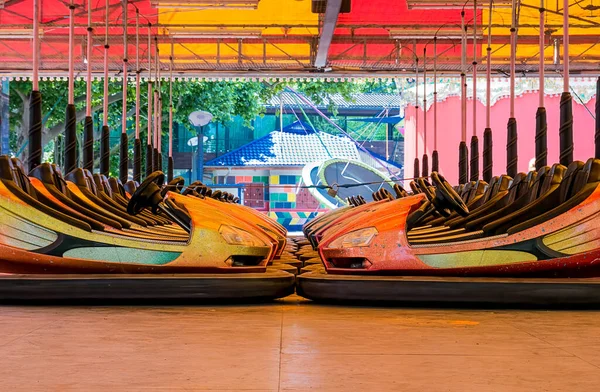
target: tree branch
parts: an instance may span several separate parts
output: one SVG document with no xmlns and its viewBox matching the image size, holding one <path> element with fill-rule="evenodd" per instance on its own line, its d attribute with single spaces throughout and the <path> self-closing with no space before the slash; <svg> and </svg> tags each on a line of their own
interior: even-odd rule
<svg viewBox="0 0 600 392">
<path fill-rule="evenodd" d="M 19 89 L 14 88 L 13 90 L 17 93 L 22 101 L 23 105 L 26 102 L 27 98 Z"/>
<path fill-rule="evenodd" d="M 64 131 L 65 125 L 64 121 L 45 131 L 44 133 L 43 142 L 44 146 L 48 141 L 53 139 Z M 108 97 L 108 105 L 122 100 L 122 93 L 114 94 Z M 79 122 L 83 121 L 86 115 L 86 109 L 84 108 L 76 113 L 76 121 Z M 100 104 L 92 107 L 92 113 L 97 111 L 103 108 L 103 104 Z"/>
</svg>

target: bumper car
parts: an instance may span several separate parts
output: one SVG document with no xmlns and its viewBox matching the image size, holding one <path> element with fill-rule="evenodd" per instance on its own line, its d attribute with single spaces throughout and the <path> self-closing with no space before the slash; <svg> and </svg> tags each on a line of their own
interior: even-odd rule
<svg viewBox="0 0 600 392">
<path fill-rule="evenodd" d="M 260 219 L 237 204 L 222 202 L 204 196 L 188 196 L 178 193 L 180 187 L 162 187 L 164 176 L 161 171 L 151 174 L 139 187 L 130 187 L 131 195 L 117 182 L 112 187 L 109 181 L 79 168 L 63 177 L 58 168 L 43 163 L 27 176 L 20 162 L 5 156 L 0 157 L 1 259 L 0 272 L 13 275 L 3 275 L 2 282 L 36 280 L 43 274 L 47 282 L 50 275 L 63 283 L 66 277 L 80 284 L 93 276 L 114 283 L 135 280 L 172 281 L 173 276 L 195 281 L 196 291 L 200 281 L 211 283 L 193 295 L 205 298 L 283 297 L 293 291 L 294 275 L 266 267 L 282 246 L 282 235 L 277 224 L 268 222 L 268 217 L 261 221 L 265 229 L 262 229 L 256 223 Z M 171 280 L 159 280 L 168 273 Z M 168 294 L 147 292 L 148 296 Z"/>
<path fill-rule="evenodd" d="M 273 256 L 275 258 L 279 258 L 283 252 L 287 241 L 286 239 L 287 231 L 282 225 L 263 214 L 249 207 L 237 204 L 233 195 L 218 191 L 213 192 L 210 188 L 200 183 L 192 184 L 184 190 L 184 195 L 193 195 L 203 199 L 215 208 L 237 217 L 247 223 L 256 227 L 259 231 L 263 231 L 272 238 L 275 249 Z"/>
<path fill-rule="evenodd" d="M 596 252 L 600 236 L 594 236 L 593 221 L 600 210 L 599 194 L 600 160 L 591 158 L 585 164 L 576 160 L 567 168 L 559 164 L 526 175 L 522 173 L 512 183 L 509 190 L 493 194 L 494 188 L 488 187 L 489 192 L 480 200 L 489 199 L 470 213 L 466 203 L 441 175 L 432 172 L 435 191 L 382 203 L 372 203 L 372 207 L 356 213 L 345 222 L 337 222 L 335 230 L 325 231 L 325 236 L 317 246 L 328 272 L 345 273 L 383 273 L 388 272 L 433 275 L 519 276 L 542 273 L 551 276 L 596 276 L 600 271 L 600 266 L 589 257 L 589 252 Z M 418 226 L 433 210 L 445 217 L 434 224 Z M 369 220 L 363 219 L 362 214 L 369 214 Z M 452 213 L 456 213 L 459 218 L 452 218 Z"/>
<path fill-rule="evenodd" d="M 426 276 L 429 280 L 437 278 L 569 278 L 572 284 L 579 278 L 600 277 L 600 234 L 594 224 L 600 213 L 600 160 L 591 158 L 586 163 L 575 161 L 567 167 L 557 164 L 528 173 L 520 173 L 513 179 L 507 176 L 496 177 L 481 193 L 476 185 L 470 196 L 461 195 L 437 172 L 430 174 L 434 186 L 425 186 L 422 193 L 392 200 L 374 202 L 349 209 L 313 234 L 326 274 L 305 274 L 300 276 L 299 291 L 310 298 L 335 297 L 332 291 L 335 286 L 339 292 L 341 284 L 348 284 L 348 290 L 358 290 L 359 284 L 382 285 L 388 292 L 383 297 L 395 295 L 390 282 L 406 281 L 418 276 Z M 600 288 L 596 279 L 594 287 Z"/>
</svg>

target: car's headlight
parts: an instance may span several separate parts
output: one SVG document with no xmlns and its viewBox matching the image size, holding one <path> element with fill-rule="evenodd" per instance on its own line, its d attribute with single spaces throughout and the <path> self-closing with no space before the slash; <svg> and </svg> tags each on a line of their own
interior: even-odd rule
<svg viewBox="0 0 600 392">
<path fill-rule="evenodd" d="M 328 248 L 336 249 L 358 247 L 364 247 L 369 245 L 372 240 L 378 232 L 375 227 L 369 227 L 362 229 L 356 230 L 340 237 L 336 239 L 329 244 Z"/>
<path fill-rule="evenodd" d="M 244 230 L 240 229 L 236 227 L 225 225 L 220 225 L 219 232 L 226 242 L 231 245 L 252 246 L 264 246 L 265 244 L 253 235 Z"/>
</svg>

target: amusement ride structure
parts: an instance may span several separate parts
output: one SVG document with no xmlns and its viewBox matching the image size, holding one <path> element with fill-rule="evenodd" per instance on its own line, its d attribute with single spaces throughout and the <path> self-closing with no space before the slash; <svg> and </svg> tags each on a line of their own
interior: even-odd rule
<svg viewBox="0 0 600 392">
<path fill-rule="evenodd" d="M 359 2 L 329 0 L 324 8 L 306 12 L 307 23 L 289 24 L 288 15 L 271 24 L 248 23 L 254 12 L 274 16 L 274 0 L 105 1 L 103 7 L 91 2 L 32 0 L 28 15 L 11 11 L 18 0 L 5 0 L 0 11 L 3 35 L 16 39 L 0 57 L 5 79 L 24 73 L 33 81 L 29 107 L 28 158 L 25 163 L 7 154 L 0 156 L 0 248 L 0 299 L 80 298 L 193 298 L 216 299 L 279 298 L 294 292 L 297 267 L 304 267 L 297 279 L 298 294 L 318 300 L 434 301 L 568 303 L 600 303 L 600 239 L 595 222 L 600 212 L 600 107 L 596 103 L 595 156 L 584 161 L 574 160 L 574 143 L 593 143 L 575 137 L 570 72 L 597 74 L 597 61 L 591 48 L 569 61 L 570 39 L 580 46 L 588 43 L 581 32 L 596 22 L 578 14 L 569 18 L 571 4 L 565 0 L 559 10 L 548 10 L 543 0 L 535 7 L 539 12 L 539 38 L 518 31 L 531 31 L 530 23 L 520 24 L 520 11 L 534 7 L 524 1 L 452 2 L 423 0 Z M 380 78 L 414 73 L 414 169 L 400 178 L 375 170 L 362 162 L 332 159 L 305 167 L 304 183 L 319 200 L 333 208 L 305 225 L 305 239 L 289 238 L 285 228 L 263 214 L 239 203 L 238 196 L 197 181 L 188 184 L 173 173 L 173 78 L 196 78 L 203 73 L 212 77 L 287 78 L 356 78 L 376 71 Z M 68 78 L 63 167 L 42 161 L 43 98 L 39 90 L 40 73 Z M 561 29 L 563 90 L 560 100 L 560 161 L 549 163 L 547 121 L 544 97 L 545 57 L 549 29 Z M 510 92 L 506 139 L 506 174 L 493 172 L 492 140 L 499 144 L 504 131 L 490 127 L 490 96 L 492 72 L 499 73 L 509 73 Z M 534 72 L 540 78 L 535 140 L 519 139 L 514 97 L 517 73 Z M 109 177 L 109 78 L 117 72 L 122 82 L 122 112 L 118 177 Z M 437 121 L 439 72 L 461 79 L 460 125 Z M 476 98 L 472 107 L 473 134 L 468 142 L 468 86 L 476 97 L 484 30 L 486 34 L 486 120 L 480 160 Z M 84 120 L 82 163 L 77 160 L 77 117 L 74 93 L 78 52 L 85 53 L 86 113 Z M 92 80 L 103 77 L 103 115 L 98 168 L 94 167 L 92 100 Z M 458 133 L 458 182 L 450 184 L 443 175 L 448 158 L 437 149 L 443 133 Z M 510 57 L 493 63 L 493 45 L 503 52 L 506 36 L 493 34 L 504 26 L 493 20 L 497 10 L 510 10 Z M 390 13 L 398 11 L 404 23 L 357 24 L 356 9 L 362 10 L 365 21 L 383 15 L 365 3 L 390 4 Z M 242 7 L 240 19 L 225 25 L 189 21 L 198 13 L 213 15 Z M 130 75 L 135 82 L 135 129 L 131 162 L 127 130 L 128 92 Z M 519 171 L 518 143 L 535 143 L 535 171 Z M 433 153 L 427 154 L 428 72 L 433 70 Z M 146 76 L 148 93 L 146 147 L 140 138 L 142 76 Z M 517 41 L 539 48 L 537 70 L 518 57 Z M 164 123 L 168 123 L 167 163 L 163 162 L 162 139 Z M 31 41 L 31 62 L 17 54 Z M 561 26 L 546 24 L 549 13 L 563 18 Z M 115 62 L 117 38 L 122 40 L 122 56 Z M 161 93 L 162 82 L 170 83 L 168 98 Z M 469 48 L 472 52 L 471 79 L 467 62 Z M 436 8 L 444 10 L 438 18 L 428 17 Z M 69 57 L 48 54 L 53 47 Z M 424 149 L 417 134 L 421 120 Z M 164 105 L 168 107 L 168 120 L 162 118 Z M 470 45 L 467 25 L 473 25 Z M 166 7 L 169 18 L 157 11 Z M 214 47 L 215 55 L 201 50 Z M 420 28 L 407 27 L 416 20 Z"/>
</svg>

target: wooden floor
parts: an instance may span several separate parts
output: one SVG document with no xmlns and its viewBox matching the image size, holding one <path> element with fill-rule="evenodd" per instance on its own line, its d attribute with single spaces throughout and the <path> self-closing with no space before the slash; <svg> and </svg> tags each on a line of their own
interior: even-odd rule
<svg viewBox="0 0 600 392">
<path fill-rule="evenodd" d="M 600 311 L 586 311 L 411 309 L 327 306 L 316 304 L 293 296 L 272 304 L 250 305 L 135 307 L 38 307 L 0 306 L 0 391 L 296 391 L 524 391 L 598 391 L 600 383 Z"/>
</svg>

